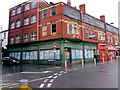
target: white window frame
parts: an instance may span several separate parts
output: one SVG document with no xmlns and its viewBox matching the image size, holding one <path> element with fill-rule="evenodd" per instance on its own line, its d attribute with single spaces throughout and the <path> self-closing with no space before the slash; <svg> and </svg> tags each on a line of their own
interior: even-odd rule
<svg viewBox="0 0 120 90">
<path fill-rule="evenodd" d="M 31 18 L 31 24 L 36 23 L 36 15 L 33 15 Z"/>
<path fill-rule="evenodd" d="M 29 3 L 25 5 L 25 11 L 31 10 L 30 9 L 30 4 Z"/>
<path fill-rule="evenodd" d="M 24 42 L 28 42 L 29 38 L 29 36 L 27 32 L 25 35 L 24 33 Z"/>
<path fill-rule="evenodd" d="M 47 10 L 43 10 L 42 13 L 42 19 L 47 18 L 47 14 Z M 44 11 L 46 11 L 45 15 L 44 12 Z M 43 16 L 45 16 L 46 14 L 46 17 Z"/>
<path fill-rule="evenodd" d="M 68 34 L 72 34 L 79 35 L 79 31 L 78 26 L 77 24 L 69 23 L 68 24 Z M 72 33 L 70 33 L 70 29 L 71 29 L 72 29 Z M 70 28 L 70 25 L 72 25 L 72 27 Z"/>
<path fill-rule="evenodd" d="M 18 28 L 22 25 L 20 25 L 21 23 L 19 19 L 16 23 L 16 27 Z"/>
<path fill-rule="evenodd" d="M 47 26 L 42 26 L 42 36 L 47 36 Z"/>
<path fill-rule="evenodd" d="M 14 37 L 12 35 L 10 38 L 10 44 L 14 44 Z"/>
<path fill-rule="evenodd" d="M 31 41 L 35 41 L 37 36 L 36 37 L 36 32 L 32 32 L 31 35 Z"/>
<path fill-rule="evenodd" d="M 16 37 L 16 43 L 20 43 L 20 36 L 18 34 Z"/>
<path fill-rule="evenodd" d="M 29 25 L 29 18 L 25 18 L 24 21 L 24 25 Z"/>
<path fill-rule="evenodd" d="M 21 7 L 18 7 L 17 10 L 17 14 L 20 14 L 21 12 Z"/>
<path fill-rule="evenodd" d="M 15 16 L 16 12 L 17 11 L 13 10 L 11 12 L 11 16 Z"/>
<path fill-rule="evenodd" d="M 15 27 L 15 23 L 13 21 L 11 24 L 11 29 L 14 29 Z"/>
</svg>

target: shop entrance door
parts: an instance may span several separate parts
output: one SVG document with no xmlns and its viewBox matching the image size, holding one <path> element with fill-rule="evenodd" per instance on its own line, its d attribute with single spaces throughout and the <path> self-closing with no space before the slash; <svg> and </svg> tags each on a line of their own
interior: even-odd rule
<svg viewBox="0 0 120 90">
<path fill-rule="evenodd" d="M 68 65 L 72 64 L 71 53 L 71 48 L 65 48 L 65 60 L 67 60 L 67 63 Z"/>
</svg>

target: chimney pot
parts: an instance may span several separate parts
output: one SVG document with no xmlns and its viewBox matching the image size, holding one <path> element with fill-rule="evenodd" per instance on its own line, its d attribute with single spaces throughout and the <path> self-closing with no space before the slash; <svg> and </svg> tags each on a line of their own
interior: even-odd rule
<svg viewBox="0 0 120 90">
<path fill-rule="evenodd" d="M 85 4 L 81 4 L 83 5 L 79 5 L 80 12 L 81 11 L 85 13 L 86 13 L 86 8 Z"/>
<path fill-rule="evenodd" d="M 101 21 L 105 22 L 105 16 L 103 15 L 101 15 L 100 18 Z"/>
<path fill-rule="evenodd" d="M 67 0 L 67 5 L 71 6 L 71 0 Z"/>
</svg>

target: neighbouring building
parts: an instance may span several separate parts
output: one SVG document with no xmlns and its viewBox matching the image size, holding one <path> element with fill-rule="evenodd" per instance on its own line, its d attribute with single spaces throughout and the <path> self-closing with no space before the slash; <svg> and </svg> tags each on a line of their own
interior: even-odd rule
<svg viewBox="0 0 120 90">
<path fill-rule="evenodd" d="M 2 57 L 8 56 L 8 54 L 7 54 L 7 45 L 8 45 L 8 30 L 5 30 L 0 32 L 0 52 L 2 53 Z M 1 52 L 2 51 L 2 52 Z"/>
<path fill-rule="evenodd" d="M 46 64 L 51 63 L 48 61 L 51 61 L 55 59 L 55 63 L 58 64 L 64 64 L 65 60 L 67 60 L 67 63 L 70 64 L 77 63 L 81 63 L 82 59 L 83 59 L 85 63 L 93 61 L 94 55 L 100 55 L 100 58 L 108 59 L 110 57 L 115 58 L 116 49 L 116 45 L 118 45 L 118 28 L 115 27 L 105 22 L 105 16 L 100 16 L 100 20 L 86 13 L 86 8 L 85 4 L 79 5 L 79 10 L 74 7 L 71 6 L 71 4 L 70 0 L 67 1 L 67 4 L 63 3 L 64 2 L 59 2 L 55 4 L 51 2 L 49 4 L 45 1 L 43 0 L 39 2 L 34 0 L 30 0 L 14 7 L 10 9 L 9 22 L 9 33 L 8 44 L 9 56 L 11 56 L 17 58 L 23 63 L 29 63 Z"/>
</svg>

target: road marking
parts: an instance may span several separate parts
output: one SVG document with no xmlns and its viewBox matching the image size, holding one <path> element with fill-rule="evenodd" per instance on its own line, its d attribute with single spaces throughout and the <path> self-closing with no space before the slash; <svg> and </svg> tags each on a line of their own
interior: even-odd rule
<svg viewBox="0 0 120 90">
<path fill-rule="evenodd" d="M 53 83 L 49 83 L 47 86 L 47 88 L 50 88 L 52 84 Z"/>
<path fill-rule="evenodd" d="M 57 73 L 53 74 L 55 75 L 59 74 Z"/>
<path fill-rule="evenodd" d="M 46 79 L 42 82 L 47 82 L 49 80 L 47 79 Z"/>
<path fill-rule="evenodd" d="M 27 74 L 34 73 L 32 74 L 39 73 L 48 73 L 53 71 L 44 71 L 42 72 L 20 72 L 23 73 L 27 73 L 25 74 L 29 73 Z"/>
<path fill-rule="evenodd" d="M 74 69 L 72 70 L 76 70 L 78 69 Z"/>
<path fill-rule="evenodd" d="M 59 77 L 57 76 L 53 77 L 55 78 Z"/>
<path fill-rule="evenodd" d="M 62 74 L 59 74 L 60 77 Z"/>
<path fill-rule="evenodd" d="M 52 78 L 54 76 L 50 76 L 47 78 Z"/>
<path fill-rule="evenodd" d="M 55 79 L 50 79 L 52 80 L 48 81 L 52 83 L 54 80 Z"/>
<path fill-rule="evenodd" d="M 66 73 L 68 72 L 63 72 Z"/>
<path fill-rule="evenodd" d="M 64 71 L 59 72 L 62 73 Z"/>
<path fill-rule="evenodd" d="M 17 86 L 8 87 L 8 88 L 12 88 L 19 87 L 19 85 L 15 85 Z"/>
<path fill-rule="evenodd" d="M 38 87 L 41 88 L 45 87 L 44 86 L 44 84 L 42 84 Z"/>
<path fill-rule="evenodd" d="M 57 68 L 63 68 L 61 67 L 54 67 Z"/>
</svg>

